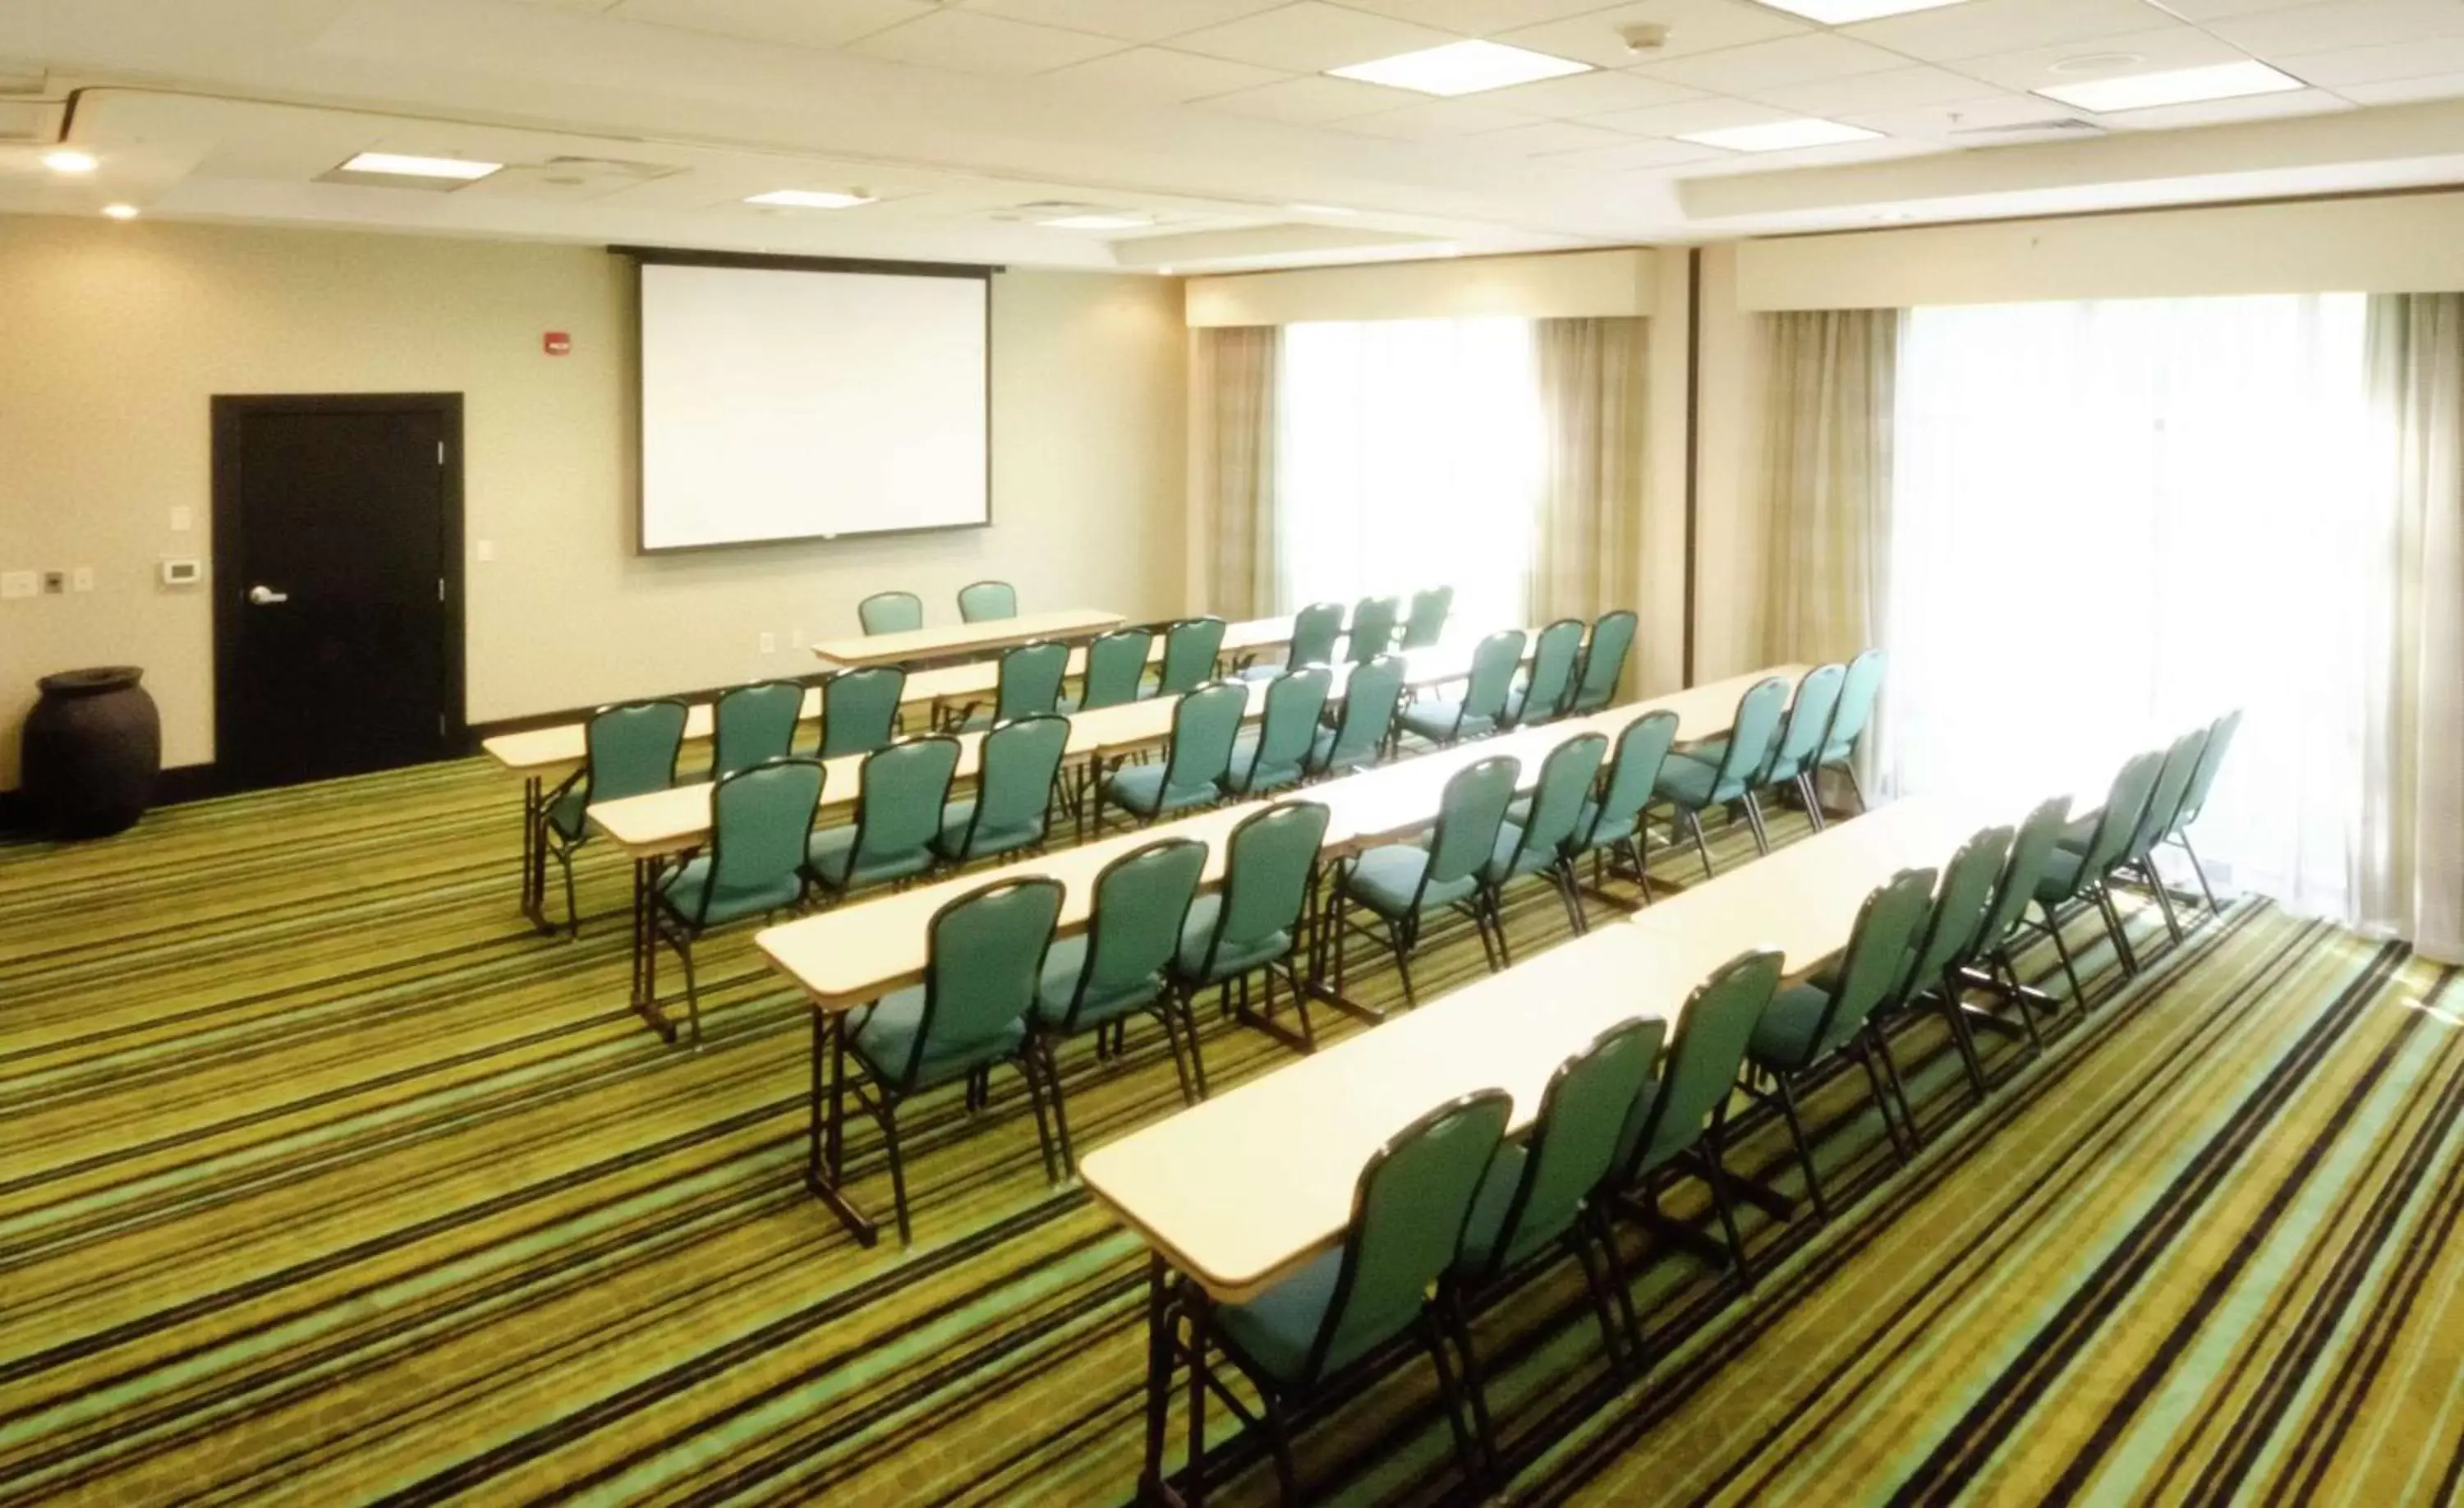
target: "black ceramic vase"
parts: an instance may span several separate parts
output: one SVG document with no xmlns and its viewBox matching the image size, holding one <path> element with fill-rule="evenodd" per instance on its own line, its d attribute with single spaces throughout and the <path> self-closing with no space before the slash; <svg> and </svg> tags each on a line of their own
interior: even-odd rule
<svg viewBox="0 0 2464 1508">
<path fill-rule="evenodd" d="M 131 666 L 73 670 L 40 679 L 40 700 L 25 720 L 21 754 L 22 794 L 33 827 L 47 836 L 62 839 L 95 838 L 121 832 L 134 824 L 149 804 L 161 764 L 160 720 L 155 704 L 140 685 L 142 670 Z"/>
</svg>

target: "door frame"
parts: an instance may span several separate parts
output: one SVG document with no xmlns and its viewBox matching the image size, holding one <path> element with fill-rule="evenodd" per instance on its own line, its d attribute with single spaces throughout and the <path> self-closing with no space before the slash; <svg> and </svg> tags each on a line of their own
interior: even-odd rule
<svg viewBox="0 0 2464 1508">
<path fill-rule="evenodd" d="M 463 394 L 456 392 L 279 394 L 212 395 L 211 400 L 211 587 L 217 786 L 230 792 L 249 788 L 226 758 L 226 751 L 238 747 L 235 700 L 222 693 L 238 680 L 239 667 L 238 628 L 246 587 L 238 557 L 243 530 L 241 441 L 246 419 L 264 413 L 425 413 L 439 418 L 446 452 L 441 473 L 443 613 L 445 643 L 444 730 L 438 745 L 444 758 L 467 752 Z"/>
</svg>

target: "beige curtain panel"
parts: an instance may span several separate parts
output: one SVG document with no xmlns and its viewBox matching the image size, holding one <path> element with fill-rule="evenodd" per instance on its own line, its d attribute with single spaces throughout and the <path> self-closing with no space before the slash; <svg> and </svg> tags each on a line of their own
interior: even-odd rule
<svg viewBox="0 0 2464 1508">
<path fill-rule="evenodd" d="M 1783 312 L 1765 317 L 1768 404 L 1763 477 L 1767 528 L 1763 658 L 1770 662 L 1844 660 L 1878 640 L 1887 586 L 1896 368 L 1903 315 L 1896 309 Z"/>
<path fill-rule="evenodd" d="M 1647 324 L 1641 317 L 1610 317 L 1534 320 L 1537 366 L 1546 445 L 1543 489 L 1536 518 L 1528 595 L 1531 618 L 1543 623 L 1565 617 L 1593 618 L 1609 609 L 1636 606 L 1639 527 L 1644 504 L 1644 446 Z"/>
<path fill-rule="evenodd" d="M 1280 328 L 1259 326 L 1205 328 L 1193 332 L 1193 479 L 1202 537 L 1211 544 L 1206 585 L 1209 610 L 1237 621 L 1276 612 L 1275 442 L 1282 341 Z"/>
<path fill-rule="evenodd" d="M 2382 652 L 2388 681 L 2366 709 L 2364 796 L 2371 851 L 2360 856 L 2360 908 L 2363 925 L 2410 939 L 2420 953 L 2446 963 L 2464 963 L 2464 294 L 2376 295 L 2369 303 L 2367 332 L 2372 423 L 2394 506 L 2390 600 Z"/>
</svg>

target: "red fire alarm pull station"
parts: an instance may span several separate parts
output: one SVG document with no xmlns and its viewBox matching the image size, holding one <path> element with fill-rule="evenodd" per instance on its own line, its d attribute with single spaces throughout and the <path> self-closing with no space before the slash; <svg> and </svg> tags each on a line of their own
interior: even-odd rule
<svg viewBox="0 0 2464 1508">
<path fill-rule="evenodd" d="M 570 353 L 572 344 L 570 334 L 561 331 L 545 332 L 542 338 L 542 345 L 545 354 L 552 357 L 563 357 Z"/>
</svg>

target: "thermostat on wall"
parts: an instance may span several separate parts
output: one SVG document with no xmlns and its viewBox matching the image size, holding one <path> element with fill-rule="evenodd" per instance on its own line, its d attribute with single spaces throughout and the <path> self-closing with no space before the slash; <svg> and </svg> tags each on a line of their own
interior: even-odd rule
<svg viewBox="0 0 2464 1508">
<path fill-rule="evenodd" d="M 163 585 L 170 587 L 185 587 L 198 585 L 202 579 L 202 562 L 194 557 L 165 557 L 160 562 L 160 579 Z"/>
</svg>

